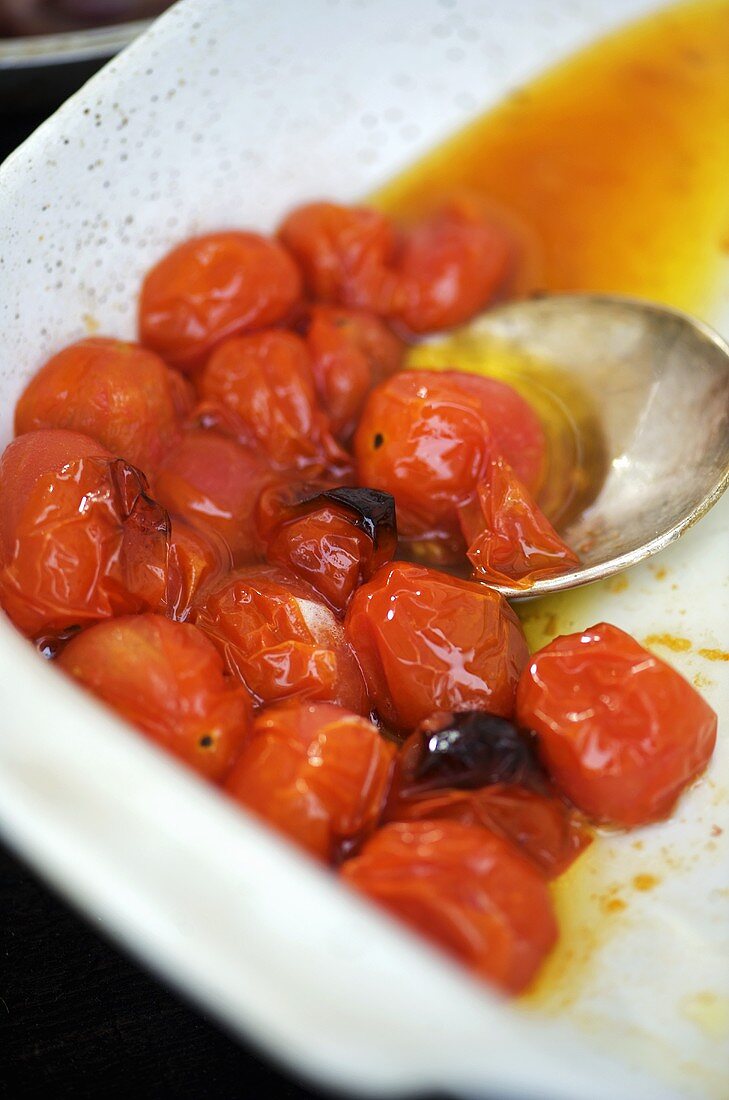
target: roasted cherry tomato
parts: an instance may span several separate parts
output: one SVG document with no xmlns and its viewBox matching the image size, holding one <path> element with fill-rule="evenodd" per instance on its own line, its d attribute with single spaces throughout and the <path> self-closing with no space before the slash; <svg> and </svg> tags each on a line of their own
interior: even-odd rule
<svg viewBox="0 0 729 1100">
<path fill-rule="evenodd" d="M 200 381 L 200 390 L 205 399 L 219 402 L 234 412 L 241 423 L 242 430 L 260 451 L 279 469 L 302 470 L 312 468 L 350 471 L 351 462 L 332 437 L 327 418 L 318 405 L 312 376 L 310 359 L 304 341 L 293 333 L 272 330 L 225 341 L 210 358 Z"/>
<path fill-rule="evenodd" d="M 154 475 L 154 495 L 173 513 L 180 514 L 193 525 L 223 538 L 229 546 L 236 565 L 260 559 L 263 549 L 255 530 L 254 515 L 258 494 L 274 475 L 265 459 L 252 449 L 214 431 L 193 428 L 186 431 L 176 446 L 170 450 Z"/>
<path fill-rule="evenodd" d="M 167 581 L 168 516 L 164 509 L 147 495 L 147 481 L 137 469 L 114 457 L 98 443 L 84 435 L 59 429 L 25 433 L 9 445 L 0 460 L 0 603 L 21 631 L 31 637 L 62 635 L 81 626 L 116 615 L 159 608 L 164 601 Z"/>
<path fill-rule="evenodd" d="M 475 972 L 507 993 L 519 993 L 529 984 L 557 939 L 557 926 L 545 877 L 507 841 L 482 827 L 464 825 L 457 822 L 425 820 L 384 825 L 365 843 L 361 854 L 346 862 L 341 871 L 345 881 L 392 913 Z"/>
<path fill-rule="evenodd" d="M 439 372 L 441 377 L 446 379 L 477 402 L 491 431 L 494 453 L 503 457 L 535 498 L 543 483 L 547 462 L 547 446 L 545 432 L 539 417 L 530 404 L 511 386 L 497 379 L 462 371 L 449 370 Z"/>
<path fill-rule="evenodd" d="M 518 686 L 517 719 L 537 732 L 541 757 L 557 784 L 574 804 L 596 819 L 626 827 L 657 821 L 669 813 L 681 792 L 705 769 L 716 743 L 717 715 L 686 680 L 620 629 L 603 622 L 579 634 L 560 636 L 532 657 Z"/>
<path fill-rule="evenodd" d="M 224 664 L 215 648 L 197 628 L 190 624 L 173 622 L 159 615 L 145 614 L 114 619 L 91 627 L 69 642 L 59 657 L 60 666 L 151 738 L 208 779 L 221 780 L 229 771 L 250 728 L 252 709 L 248 694 L 238 683 L 224 674 Z"/>
<path fill-rule="evenodd" d="M 487 305 L 507 280 L 514 263 L 514 249 L 503 229 L 487 221 L 468 201 L 454 201 L 436 211 L 429 217 L 404 232 L 395 264 L 398 279 L 397 291 L 387 315 L 399 320 L 413 333 L 426 333 L 453 327 L 469 320 Z"/>
<path fill-rule="evenodd" d="M 232 555 L 226 541 L 211 529 L 205 530 L 194 526 L 180 516 L 172 516 L 169 543 L 167 588 L 164 610 L 169 617 L 181 621 L 186 619 L 195 600 L 201 597 L 205 589 L 221 580 L 233 567 Z"/>
<path fill-rule="evenodd" d="M 443 820 L 455 821 L 468 826 L 481 826 L 502 837 L 513 845 L 550 879 L 562 874 L 591 842 L 592 836 L 587 825 L 577 813 L 554 794 L 542 793 L 520 785 L 498 783 L 474 790 L 447 788 L 432 793 L 392 799 L 387 809 L 387 819 L 396 821 Z"/>
<path fill-rule="evenodd" d="M 406 347 L 375 314 L 363 311 L 347 310 L 323 306 L 313 306 L 307 321 L 306 341 L 311 357 L 313 375 L 319 399 L 329 418 L 333 434 L 346 446 L 352 437 L 369 391 L 400 368 Z"/>
<path fill-rule="evenodd" d="M 348 643 L 342 626 L 312 588 L 292 575 L 272 566 L 258 566 L 236 571 L 206 594 L 193 613 L 194 620 L 219 648 L 232 672 L 241 679 L 258 703 L 270 703 L 290 698 L 333 701 L 359 714 L 369 714 L 369 706 L 361 673 Z"/>
<path fill-rule="evenodd" d="M 347 633 L 361 665 L 373 704 L 385 722 L 397 730 L 411 730 L 437 710 L 458 711 L 480 709 L 508 717 L 513 713 L 516 685 L 521 671 L 528 659 L 528 649 L 519 621 L 507 603 L 493 589 L 403 562 L 396 562 L 379 570 L 372 579 L 355 592 L 346 619 Z"/>
<path fill-rule="evenodd" d="M 266 544 L 268 561 L 290 571 L 310 584 L 336 613 L 343 614 L 356 587 L 370 578 L 375 570 L 393 558 L 397 545 L 394 499 L 390 495 L 376 490 L 343 487 L 326 490 L 310 483 L 278 483 L 263 491 L 259 499 L 257 511 L 258 530 Z"/>
<path fill-rule="evenodd" d="M 467 555 L 473 566 L 476 578 L 486 582 L 518 589 L 530 588 L 536 581 L 557 577 L 579 567 L 579 558 L 561 539 L 508 464 L 502 458 L 491 458 L 477 490 L 477 500 L 461 509 L 460 518 L 465 537 L 469 543 Z"/>
<path fill-rule="evenodd" d="M 434 560 L 460 560 L 466 550 L 459 520 L 459 509 L 474 499 L 477 486 L 484 474 L 493 445 L 491 434 L 479 400 L 462 391 L 451 379 L 430 371 L 401 371 L 375 389 L 367 400 L 355 437 L 355 453 L 359 483 L 387 491 L 396 498 L 399 536 L 406 542 L 428 550 Z"/>
<path fill-rule="evenodd" d="M 368 720 L 331 703 L 286 703 L 266 708 L 255 721 L 252 734 L 225 786 L 233 797 L 322 860 L 333 862 L 375 828 L 382 811 L 390 778 L 395 750 Z"/>
<path fill-rule="evenodd" d="M 193 397 L 191 388 L 181 375 L 169 369 L 158 356 L 136 345 L 112 339 L 92 338 L 69 346 L 50 359 L 29 383 L 16 405 L 15 426 L 17 434 L 43 428 L 65 428 L 87 434 L 111 452 L 147 471 L 158 462 L 179 434 L 181 418 L 191 410 Z"/>
<path fill-rule="evenodd" d="M 395 277 L 389 268 L 396 246 L 396 234 L 392 221 L 375 210 L 363 207 L 348 207 L 327 202 L 315 202 L 296 208 L 284 221 L 279 231 L 279 238 L 296 259 L 303 274 L 306 288 L 314 299 L 351 308 L 364 308 L 380 314 L 388 309 L 395 289 Z"/>
<path fill-rule="evenodd" d="M 213 348 L 225 338 L 273 324 L 285 319 L 301 295 L 301 279 L 295 264 L 285 250 L 276 242 L 251 232 L 229 231 L 190 239 L 173 249 L 149 271 L 142 286 L 139 308 L 140 341 L 159 354 L 171 365 L 185 371 L 199 367 Z"/>
</svg>

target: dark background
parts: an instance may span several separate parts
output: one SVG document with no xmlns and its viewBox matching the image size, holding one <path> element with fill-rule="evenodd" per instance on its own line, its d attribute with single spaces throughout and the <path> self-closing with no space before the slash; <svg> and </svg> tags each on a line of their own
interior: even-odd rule
<svg viewBox="0 0 729 1100">
<path fill-rule="evenodd" d="M 253 1051 L 221 1032 L 210 1019 L 187 1005 L 121 955 L 105 940 L 102 929 L 79 918 L 9 851 L 0 844 L 0 1095 L 17 1098 L 44 1096 L 104 1099 L 133 1096 L 137 1100 L 170 1096 L 222 1100 L 322 1100 L 324 1095 L 276 1071 Z M 52 98 L 43 111 L 23 112 L 26 96 L 17 95 L 20 111 L 0 102 L 0 161 L 36 127 L 53 106 Z"/>
</svg>

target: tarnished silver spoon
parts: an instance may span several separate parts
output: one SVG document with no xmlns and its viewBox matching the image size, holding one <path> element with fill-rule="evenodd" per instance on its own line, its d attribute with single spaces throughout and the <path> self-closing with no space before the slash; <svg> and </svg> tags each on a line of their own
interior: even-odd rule
<svg viewBox="0 0 729 1100">
<path fill-rule="evenodd" d="M 455 335 L 429 342 L 426 354 L 441 351 L 447 355 L 458 346 L 478 354 L 484 374 L 492 373 L 488 360 L 543 363 L 548 377 L 561 377 L 594 411 L 594 433 L 602 438 L 581 440 L 602 454 L 602 475 L 580 510 L 554 520 L 560 535 L 580 555 L 581 567 L 561 576 L 537 582 L 528 591 L 498 587 L 508 597 L 525 598 L 568 589 L 615 574 L 664 549 L 700 519 L 717 501 L 729 483 L 729 346 L 708 326 L 681 312 L 636 299 L 590 294 L 555 294 L 504 305 L 482 315 Z M 450 365 L 459 367 L 458 356 L 454 354 Z M 424 352 L 415 352 L 413 366 Z"/>
</svg>

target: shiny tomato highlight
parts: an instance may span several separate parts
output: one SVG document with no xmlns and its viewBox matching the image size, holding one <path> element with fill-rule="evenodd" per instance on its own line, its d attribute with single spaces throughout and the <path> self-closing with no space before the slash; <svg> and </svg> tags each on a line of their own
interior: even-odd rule
<svg viewBox="0 0 729 1100">
<path fill-rule="evenodd" d="M 486 710 L 509 718 L 513 712 L 518 677 L 528 658 L 528 648 L 517 617 L 503 598 L 492 589 L 402 561 L 382 567 L 371 580 L 355 592 L 345 622 L 347 633 L 363 671 L 371 699 L 383 720 L 397 731 L 410 731 L 434 711 Z"/>
<path fill-rule="evenodd" d="M 384 806 L 395 749 L 383 739 L 369 720 L 331 703 L 286 703 L 266 708 L 255 721 L 252 734 L 226 784 L 227 793 L 320 859 L 331 863 L 374 829 Z"/>
<path fill-rule="evenodd" d="M 110 616 L 158 609 L 164 601 L 167 581 L 168 517 L 164 509 L 147 495 L 147 481 L 138 469 L 115 457 L 88 436 L 60 429 L 25 433 L 9 445 L 0 459 L 0 604 L 21 631 L 30 637 L 59 636 Z"/>
<path fill-rule="evenodd" d="M 122 617 L 93 626 L 70 641 L 57 660 L 62 668 L 153 740 L 208 779 L 219 781 L 228 773 L 250 728 L 252 709 L 248 694 L 238 683 L 225 676 L 223 662 L 214 647 L 197 628 L 189 624 L 173 622 L 159 615 L 142 614 L 130 617 Z"/>
<path fill-rule="evenodd" d="M 142 286 L 139 305 L 139 330 L 141 342 L 156 352 L 172 366 L 187 372 L 200 367 L 213 349 L 225 338 L 269 326 L 285 319 L 301 296 L 301 277 L 290 255 L 276 242 L 253 232 L 227 231 L 190 239 L 175 247 L 149 271 Z"/>
<path fill-rule="evenodd" d="M 558 637 L 532 657 L 520 680 L 517 698 L 517 719 L 537 732 L 541 757 L 558 786 L 574 804 L 599 821 L 630 827 L 661 820 L 670 812 L 682 791 L 705 769 L 716 743 L 717 715 L 682 676 L 617 627 L 602 622 L 584 632 Z"/>
<path fill-rule="evenodd" d="M 519 993 L 528 986 L 557 939 L 558 930 L 545 877 L 508 842 L 484 828 L 446 820 L 386 824 L 366 842 L 360 854 L 344 864 L 341 874 L 346 882 L 504 992 Z"/>
</svg>

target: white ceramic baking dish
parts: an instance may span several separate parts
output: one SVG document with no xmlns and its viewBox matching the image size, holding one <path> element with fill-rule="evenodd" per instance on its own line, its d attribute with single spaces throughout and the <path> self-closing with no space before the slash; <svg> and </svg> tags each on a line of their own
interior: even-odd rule
<svg viewBox="0 0 729 1100">
<path fill-rule="evenodd" d="M 716 1040 L 684 1009 L 697 990 L 727 997 L 727 828 L 710 852 L 703 844 L 709 821 L 727 823 L 727 750 L 721 745 L 709 781 L 688 796 L 676 821 L 644 832 L 643 858 L 668 846 L 686 865 L 639 904 L 591 958 L 588 978 L 558 1015 L 502 1003 L 447 962 L 342 890 L 335 881 L 157 751 L 56 673 L 2 619 L 0 629 L 0 818 L 4 833 L 46 877 L 146 963 L 277 1057 L 318 1080 L 365 1093 L 445 1089 L 458 1096 L 620 1100 L 719 1095 L 722 1063 Z M 3 165 L 0 175 L 0 442 L 10 439 L 13 404 L 30 373 L 51 351 L 91 330 L 128 337 L 134 333 L 135 294 L 143 270 L 173 242 L 196 231 L 230 224 L 268 228 L 297 200 L 322 195 L 351 199 L 364 193 L 514 85 L 607 28 L 648 8 L 642 0 L 523 0 L 486 4 L 477 0 L 307 0 L 185 0 L 95 78 Z M 639 634 L 690 628 L 705 646 L 715 645 L 727 619 L 726 550 L 728 507 L 720 506 L 664 558 L 678 590 L 654 584 L 649 566 L 634 571 L 627 594 L 597 586 L 584 594 L 575 627 L 606 617 Z M 631 876 L 639 856 L 622 837 L 600 843 L 600 857 L 613 875 Z M 714 674 L 706 692 L 714 706 L 729 715 L 726 681 Z M 674 657 L 687 676 L 700 671 L 692 651 Z"/>
</svg>

